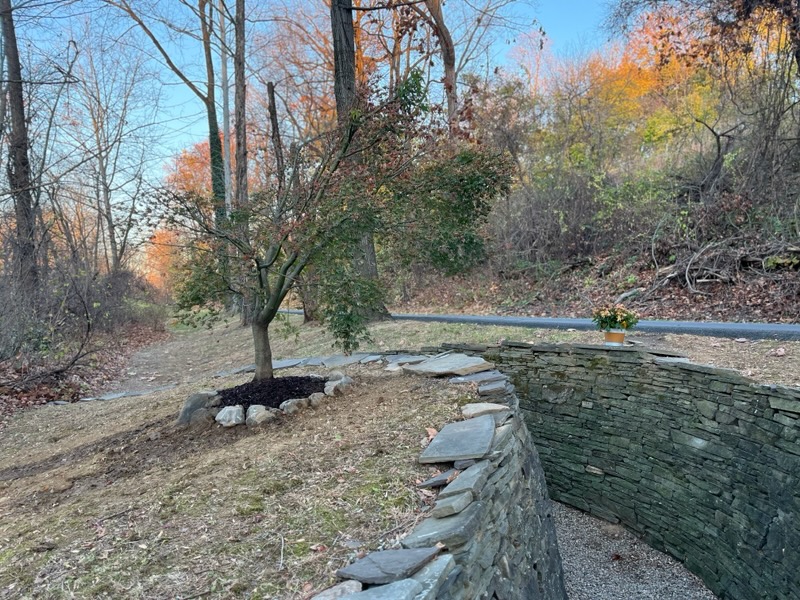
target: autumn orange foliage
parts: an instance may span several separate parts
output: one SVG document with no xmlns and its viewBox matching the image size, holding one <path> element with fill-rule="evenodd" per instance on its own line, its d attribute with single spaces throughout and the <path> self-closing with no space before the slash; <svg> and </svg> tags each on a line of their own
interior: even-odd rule
<svg viewBox="0 0 800 600">
<path fill-rule="evenodd" d="M 145 251 L 145 279 L 157 289 L 168 293 L 172 291 L 173 277 L 181 256 L 180 236 L 178 232 L 172 229 L 160 228 L 155 231 L 151 237 Z"/>
<path fill-rule="evenodd" d="M 197 143 L 181 152 L 172 162 L 165 179 L 168 186 L 179 192 L 196 194 L 203 197 L 211 195 L 211 177 L 209 144 L 206 140 Z"/>
</svg>

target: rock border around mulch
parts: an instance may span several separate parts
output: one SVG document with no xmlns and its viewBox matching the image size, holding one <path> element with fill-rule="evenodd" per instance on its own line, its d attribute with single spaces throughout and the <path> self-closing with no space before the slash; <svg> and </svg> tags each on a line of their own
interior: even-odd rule
<svg viewBox="0 0 800 600">
<path fill-rule="evenodd" d="M 344 394 L 353 385 L 353 380 L 340 371 L 332 371 L 327 378 L 324 393 L 315 393 L 308 397 L 286 400 L 277 409 L 253 404 L 246 411 L 242 405 L 220 407 L 222 400 L 218 390 L 204 390 L 191 394 L 184 403 L 175 424 L 180 427 L 206 428 L 215 422 L 226 428 L 244 424 L 250 427 L 258 427 L 273 420 L 282 415 L 291 415 L 310 407 L 317 408 L 326 398 Z M 398 353 L 337 355 L 327 357 L 304 359 L 285 359 L 275 362 L 272 368 L 286 368 L 300 366 L 344 367 L 349 365 L 387 362 L 385 370 L 389 372 L 406 372 L 430 376 L 454 375 L 468 381 L 470 376 L 493 368 L 492 364 L 480 358 L 456 354 L 448 351 L 435 355 Z M 218 377 L 250 372 L 255 365 L 248 365 L 239 368 L 214 374 Z"/>
<path fill-rule="evenodd" d="M 283 415 L 291 415 L 310 407 L 315 408 L 321 405 L 327 398 L 343 395 L 353 384 L 353 379 L 339 371 L 334 371 L 328 375 L 324 392 L 313 393 L 309 397 L 290 399 L 280 404 L 279 408 L 272 408 L 256 404 L 249 406 L 246 413 L 242 405 L 238 405 L 221 407 L 222 397 L 218 390 L 204 390 L 191 394 L 184 403 L 175 424 L 179 427 L 200 428 L 209 427 L 215 422 L 225 428 L 233 427 L 244 424 L 249 427 L 259 427 Z"/>
</svg>

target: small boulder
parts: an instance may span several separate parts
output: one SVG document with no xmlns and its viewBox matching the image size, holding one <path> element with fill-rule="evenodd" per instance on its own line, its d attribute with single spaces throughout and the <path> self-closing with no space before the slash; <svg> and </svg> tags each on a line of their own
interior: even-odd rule
<svg viewBox="0 0 800 600">
<path fill-rule="evenodd" d="M 353 384 L 353 379 L 348 376 L 344 376 L 340 379 L 335 381 L 328 381 L 325 385 L 325 394 L 328 396 L 339 396 L 344 394 Z"/>
<path fill-rule="evenodd" d="M 252 405 L 248 408 L 245 422 L 248 427 L 258 427 L 276 418 L 276 413 L 268 409 L 262 405 Z"/>
<path fill-rule="evenodd" d="M 200 408 L 193 412 L 190 416 L 188 426 L 192 429 L 202 430 L 211 426 L 215 420 L 215 416 L 214 409 Z"/>
<path fill-rule="evenodd" d="M 300 410 L 300 406 L 297 399 L 291 399 L 285 401 L 281 403 L 279 408 L 284 414 L 289 415 L 296 413 Z"/>
<path fill-rule="evenodd" d="M 221 398 L 216 390 L 204 390 L 193 394 L 188 397 L 183 406 L 176 423 L 178 425 L 186 425 L 190 424 L 192 414 L 199 409 L 207 408 L 211 408 L 219 405 Z"/>
<path fill-rule="evenodd" d="M 245 416 L 243 407 L 240 404 L 235 406 L 229 406 L 222 408 L 216 416 L 214 420 L 224 427 L 231 427 L 245 423 Z"/>
<path fill-rule="evenodd" d="M 333 370 L 335 371 L 331 371 L 328 375 L 327 380 L 331 382 L 336 381 L 338 381 L 342 379 L 346 376 L 343 372 L 338 370 Z"/>
<path fill-rule="evenodd" d="M 326 395 L 320 392 L 316 392 L 311 395 L 308 399 L 311 407 L 316 408 L 320 406 L 324 402 Z"/>
</svg>

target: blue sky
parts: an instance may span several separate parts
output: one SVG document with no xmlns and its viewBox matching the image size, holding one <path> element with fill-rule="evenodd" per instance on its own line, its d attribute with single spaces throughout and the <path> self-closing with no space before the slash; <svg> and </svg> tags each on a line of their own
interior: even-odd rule
<svg viewBox="0 0 800 600">
<path fill-rule="evenodd" d="M 559 55 L 569 54 L 576 51 L 597 48 L 607 41 L 609 34 L 599 29 L 606 14 L 606 0 L 537 0 L 533 8 L 533 15 L 544 29 L 551 43 L 553 52 Z"/>
</svg>

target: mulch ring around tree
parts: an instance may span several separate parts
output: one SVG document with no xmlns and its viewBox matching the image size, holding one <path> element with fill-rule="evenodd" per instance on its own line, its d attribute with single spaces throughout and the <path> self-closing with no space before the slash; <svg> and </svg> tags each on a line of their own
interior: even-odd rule
<svg viewBox="0 0 800 600">
<path fill-rule="evenodd" d="M 222 399 L 220 407 L 241 405 L 245 411 L 252 405 L 262 405 L 268 408 L 279 408 L 280 404 L 289 399 L 305 398 L 316 392 L 324 392 L 326 380 L 320 377 L 308 376 L 288 376 L 250 382 L 231 388 L 220 390 L 219 393 Z"/>
</svg>

